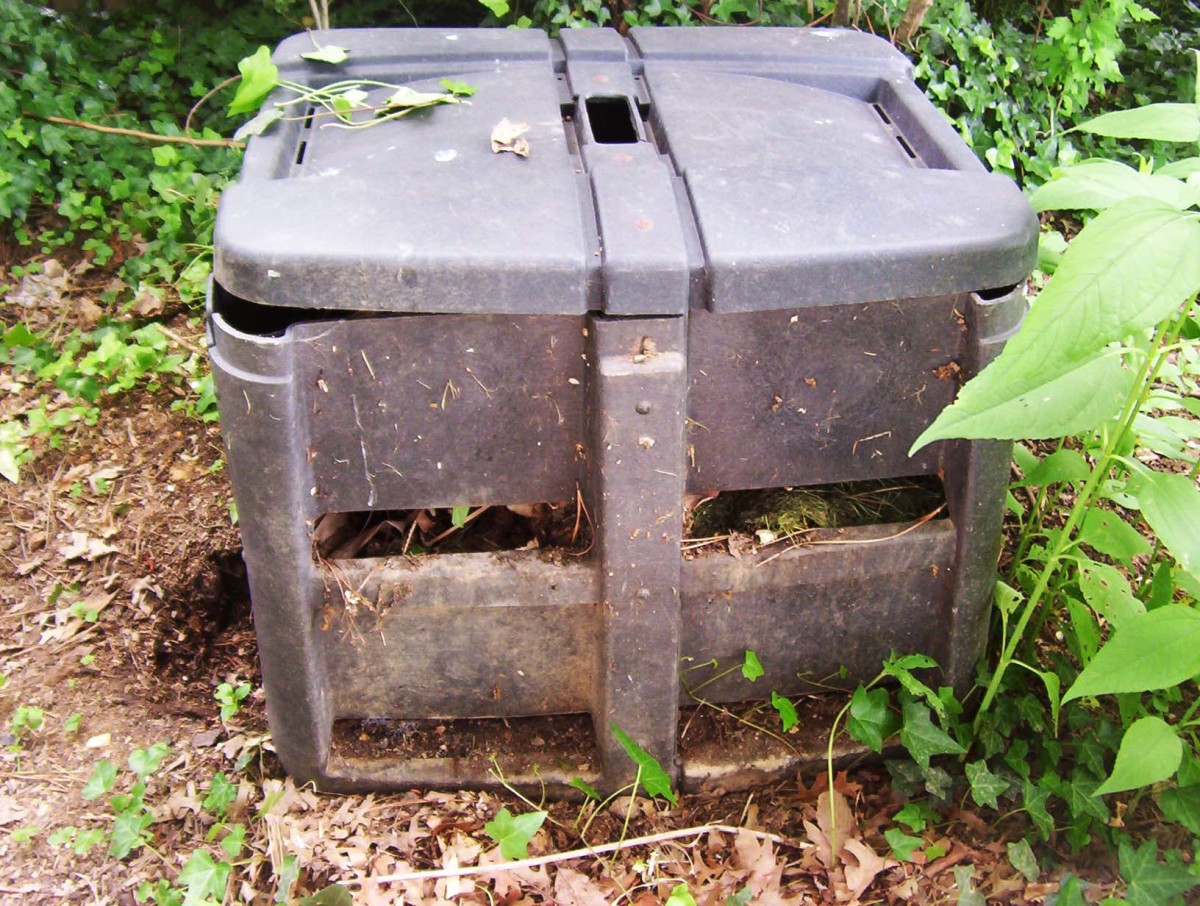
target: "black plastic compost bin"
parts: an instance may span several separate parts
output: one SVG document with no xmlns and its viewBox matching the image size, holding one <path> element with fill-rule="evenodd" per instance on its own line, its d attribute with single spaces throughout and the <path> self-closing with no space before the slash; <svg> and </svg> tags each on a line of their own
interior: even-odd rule
<svg viewBox="0 0 1200 906">
<path fill-rule="evenodd" d="M 346 30 L 314 37 L 350 49 L 343 66 L 304 61 L 311 37 L 289 38 L 274 55 L 284 78 L 314 86 L 353 76 L 437 91 L 445 77 L 475 86 L 469 105 L 445 105 L 362 131 L 326 127 L 320 117 L 279 122 L 249 142 L 240 182 L 223 195 L 217 223 L 210 349 L 243 536 L 272 735 L 286 769 L 330 789 L 489 784 L 490 751 L 511 781 L 582 779 L 610 789 L 633 772 L 609 727 L 615 723 L 686 783 L 721 782 L 728 770 L 782 763 L 743 750 L 679 748 L 680 714 L 700 682 L 706 701 L 735 702 L 872 677 L 889 651 L 929 653 L 961 684 L 982 649 L 1010 449 L 1001 443 L 940 443 L 908 457 L 909 444 L 1016 328 L 1024 309 L 1020 285 L 1034 262 L 1036 220 L 1011 181 L 987 172 L 913 83 L 909 61 L 882 40 L 830 29 L 563 30 L 558 40 L 524 30 Z M 925 482 L 947 504 L 938 517 L 808 531 L 785 543 L 684 550 L 684 524 L 695 501 L 755 489 L 795 489 L 872 479 Z M 387 528 L 400 538 L 452 507 L 520 514 L 574 512 L 570 551 L 523 536 L 502 551 L 365 554 L 362 543 L 330 548 L 327 535 Z M 501 119 L 527 124 L 528 158 L 493 151 L 488 139 Z M 698 664 L 738 665 L 753 648 L 767 671 L 757 684 Z"/>
</svg>

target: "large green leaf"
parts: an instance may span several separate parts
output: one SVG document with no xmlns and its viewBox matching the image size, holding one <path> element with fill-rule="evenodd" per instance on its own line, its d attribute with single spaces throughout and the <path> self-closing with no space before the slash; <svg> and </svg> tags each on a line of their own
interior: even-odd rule
<svg viewBox="0 0 1200 906">
<path fill-rule="evenodd" d="M 657 760 L 639 745 L 614 722 L 611 727 L 614 736 L 625 751 L 640 769 L 640 784 L 649 796 L 661 796 L 677 806 L 679 802 L 671 788 L 670 777 L 663 769 Z"/>
<path fill-rule="evenodd" d="M 1090 120 L 1076 127 L 1079 130 L 1116 138 L 1190 142 L 1200 141 L 1200 105 L 1185 103 L 1156 103 L 1129 110 L 1113 112 Z"/>
<path fill-rule="evenodd" d="M 1129 619 L 1101 649 L 1081 673 L 1064 698 L 1064 703 L 1085 696 L 1147 691 L 1172 687 L 1200 674 L 1200 612 L 1188 606 L 1171 604 Z"/>
<path fill-rule="evenodd" d="M 957 398 L 913 444 L 909 454 L 934 441 L 949 438 L 1041 439 L 1061 437 L 1086 431 L 1116 416 L 1132 387 L 1132 376 L 1113 352 L 1102 352 L 1087 360 L 1062 363 L 1062 370 L 1056 374 L 1041 373 L 1022 376 L 1015 368 L 1010 371 L 1002 356 L 962 388 Z"/>
<path fill-rule="evenodd" d="M 1106 620 L 1115 629 L 1119 629 L 1133 618 L 1145 612 L 1145 605 L 1135 597 L 1124 574 L 1113 566 L 1086 559 L 1080 566 L 1079 581 L 1080 590 L 1091 609 Z"/>
<path fill-rule="evenodd" d="M 1195 575 L 1200 575 L 1200 494 L 1191 478 L 1183 474 L 1157 472 L 1149 469 L 1140 469 L 1130 487 L 1138 500 L 1143 516 L 1158 537 L 1185 570 Z"/>
<path fill-rule="evenodd" d="M 255 53 L 242 59 L 238 67 L 242 77 L 237 90 L 228 108 L 229 114 L 233 116 L 256 111 L 264 99 L 278 84 L 278 68 L 272 63 L 270 48 L 261 45 Z"/>
<path fill-rule="evenodd" d="M 1107 209 L 1088 224 L 1070 246 L 1056 272 L 1034 304 L 1024 326 L 987 368 L 964 386 L 958 397 L 915 442 L 910 453 L 933 441 L 953 437 L 1014 439 L 1056 437 L 1095 427 L 1113 416 L 1132 386 L 1129 374 L 1105 347 L 1160 322 L 1200 288 L 1200 222 L 1160 201 L 1136 197 Z"/>
<path fill-rule="evenodd" d="M 1156 199 L 1181 210 L 1190 206 L 1193 194 L 1182 180 L 1167 175 L 1144 173 L 1116 161 L 1099 159 L 1087 161 L 1060 171 L 1054 179 L 1037 189 L 1029 200 L 1036 211 L 1059 210 L 1103 210 L 1130 198 L 1142 196 Z"/>
<path fill-rule="evenodd" d="M 1135 721 L 1126 731 L 1120 745 L 1112 773 L 1096 791 L 1097 796 L 1144 787 L 1167 779 L 1173 775 L 1179 766 L 1183 752 L 1182 742 L 1174 729 L 1158 717 L 1148 716 Z"/>
</svg>

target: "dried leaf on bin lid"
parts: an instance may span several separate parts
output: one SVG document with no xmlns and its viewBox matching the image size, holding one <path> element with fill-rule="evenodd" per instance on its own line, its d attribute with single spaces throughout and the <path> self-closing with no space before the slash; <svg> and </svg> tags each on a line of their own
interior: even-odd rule
<svg viewBox="0 0 1200 906">
<path fill-rule="evenodd" d="M 504 117 L 493 129 L 491 135 L 491 148 L 494 153 L 511 152 L 520 157 L 528 157 L 530 150 L 529 142 L 523 135 L 529 130 L 529 124 L 525 122 L 515 123 Z"/>
</svg>

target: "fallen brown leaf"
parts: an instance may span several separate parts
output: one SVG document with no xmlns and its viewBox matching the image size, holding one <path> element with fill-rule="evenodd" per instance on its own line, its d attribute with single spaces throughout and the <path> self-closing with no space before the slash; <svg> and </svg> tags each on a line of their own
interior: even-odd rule
<svg viewBox="0 0 1200 906">
<path fill-rule="evenodd" d="M 529 124 L 524 122 L 515 123 L 504 117 L 493 129 L 491 135 L 491 148 L 494 153 L 510 152 L 522 158 L 528 157 L 530 150 L 529 142 L 523 135 L 529 130 Z"/>
<path fill-rule="evenodd" d="M 842 856 L 845 863 L 845 875 L 847 885 L 856 898 L 861 896 L 880 873 L 898 865 L 894 860 L 882 858 L 870 847 L 860 839 L 851 838 L 846 840 Z"/>
</svg>

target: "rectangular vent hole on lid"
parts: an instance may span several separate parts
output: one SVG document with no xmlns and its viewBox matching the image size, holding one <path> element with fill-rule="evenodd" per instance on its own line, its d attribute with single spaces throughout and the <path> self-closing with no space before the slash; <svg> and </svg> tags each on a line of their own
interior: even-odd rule
<svg viewBox="0 0 1200 906">
<path fill-rule="evenodd" d="M 871 105 L 872 107 L 882 122 L 888 125 L 891 125 L 891 120 L 880 104 L 876 103 Z"/>
<path fill-rule="evenodd" d="M 909 158 L 913 160 L 919 160 L 918 155 L 906 138 L 901 135 L 896 135 L 896 139 L 900 146 Z"/>
<path fill-rule="evenodd" d="M 640 140 L 631 104 L 626 96 L 601 96 L 587 98 L 584 102 L 593 139 L 600 144 L 634 144 Z"/>
</svg>

